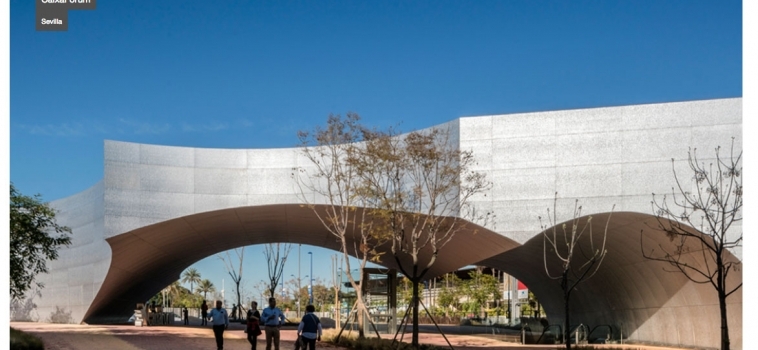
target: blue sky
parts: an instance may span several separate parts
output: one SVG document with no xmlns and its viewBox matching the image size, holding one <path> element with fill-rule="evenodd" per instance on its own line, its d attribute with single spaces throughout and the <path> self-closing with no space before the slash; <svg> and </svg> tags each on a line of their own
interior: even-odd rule
<svg viewBox="0 0 758 350">
<path fill-rule="evenodd" d="M 742 3 L 738 1 L 423 1 L 411 2 L 285 1 L 99 1 L 95 11 L 70 11 L 68 32 L 35 32 L 33 0 L 11 0 L 10 178 L 24 194 L 41 193 L 47 201 L 78 193 L 103 179 L 103 139 L 195 147 L 234 148 L 290 147 L 296 144 L 296 131 L 322 124 L 329 113 L 358 112 L 368 124 L 380 126 L 399 125 L 405 131 L 441 123 L 463 116 L 734 97 L 742 96 Z M 223 269 L 217 259 L 210 258 L 200 262 L 201 272 L 219 285 Z M 330 251 L 315 248 L 318 275 L 327 276 Z"/>
</svg>

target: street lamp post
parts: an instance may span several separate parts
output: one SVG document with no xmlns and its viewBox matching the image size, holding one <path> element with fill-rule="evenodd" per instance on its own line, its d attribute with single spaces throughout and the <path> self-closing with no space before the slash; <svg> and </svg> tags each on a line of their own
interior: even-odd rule
<svg viewBox="0 0 758 350">
<path fill-rule="evenodd" d="M 298 282 L 297 286 L 297 290 L 295 294 L 295 296 L 297 300 L 297 312 L 299 318 L 300 316 L 301 308 L 300 303 L 301 305 L 300 291 L 301 293 L 301 281 L 300 277 L 297 277 L 297 282 Z M 294 278 L 296 277 L 294 275 L 290 275 Z"/>
<path fill-rule="evenodd" d="M 301 276 L 300 272 L 301 266 L 301 245 L 303 244 L 299 244 L 298 247 L 298 282 L 297 299 L 298 303 L 297 308 L 297 312 L 299 318 L 300 316 L 301 300 L 300 296 L 301 286 Z"/>
<path fill-rule="evenodd" d="M 312 272 L 313 264 L 313 256 L 312 252 L 307 252 L 310 256 L 310 275 L 309 294 L 309 304 L 313 306 L 313 270 Z"/>
</svg>

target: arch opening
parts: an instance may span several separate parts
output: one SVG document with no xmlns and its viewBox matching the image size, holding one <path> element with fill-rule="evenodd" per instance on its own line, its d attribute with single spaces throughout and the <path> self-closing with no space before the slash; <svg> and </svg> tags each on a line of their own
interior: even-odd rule
<svg viewBox="0 0 758 350">
<path fill-rule="evenodd" d="M 719 344 L 718 334 L 691 331 L 695 329 L 720 329 L 718 314 L 718 301 L 715 290 L 710 285 L 693 283 L 680 273 L 670 272 L 671 268 L 665 263 L 646 259 L 642 254 L 642 249 L 649 250 L 670 240 L 658 226 L 657 218 L 652 215 L 634 212 L 616 212 L 588 215 L 579 219 L 585 221 L 591 216 L 593 229 L 596 233 L 603 231 L 607 218 L 611 215 L 606 246 L 608 252 L 596 275 L 580 284 L 572 293 L 570 303 L 572 325 L 584 324 L 593 327 L 600 325 L 611 325 L 618 334 L 622 333 L 625 339 L 663 344 L 690 345 Z M 541 232 L 521 246 L 477 263 L 486 266 L 502 270 L 524 282 L 543 304 L 550 324 L 564 325 L 563 295 L 559 280 L 553 280 L 547 277 L 543 257 L 543 240 Z M 730 318 L 730 336 L 735 344 L 741 340 L 741 317 Z M 728 301 L 731 313 L 741 313 L 742 296 L 739 290 Z M 702 258 L 695 254 L 682 257 L 692 264 L 702 264 Z M 555 269 L 561 263 L 548 253 L 547 268 Z M 732 274 L 728 283 L 741 283 L 741 274 Z M 586 250 L 590 247 L 585 239 L 582 244 Z M 728 252 L 729 258 L 735 258 Z"/>
<path fill-rule="evenodd" d="M 200 213 L 182 217 L 147 226 L 106 239 L 111 248 L 112 255 L 109 269 L 102 286 L 84 316 L 84 323 L 120 323 L 133 312 L 136 302 L 147 299 L 162 288 L 179 278 L 180 273 L 194 263 L 208 256 L 234 248 L 251 245 L 281 242 L 310 245 L 340 251 L 341 242 L 326 229 L 311 208 L 298 204 L 273 205 L 240 207 Z M 486 256 L 493 256 L 503 251 L 517 247 L 518 243 L 480 226 L 466 222 L 464 228 L 454 236 L 453 240 L 440 250 L 438 259 L 428 273 L 430 278 L 470 264 Z M 384 252 L 378 264 L 385 267 L 401 270 L 392 255 L 388 244 L 379 249 Z M 348 246 L 358 237 L 352 232 L 347 233 Z M 400 263 L 410 267 L 410 259 L 401 259 Z M 429 252 L 423 250 L 421 260 L 426 259 Z M 317 210 L 325 210 L 326 206 L 317 206 Z"/>
</svg>

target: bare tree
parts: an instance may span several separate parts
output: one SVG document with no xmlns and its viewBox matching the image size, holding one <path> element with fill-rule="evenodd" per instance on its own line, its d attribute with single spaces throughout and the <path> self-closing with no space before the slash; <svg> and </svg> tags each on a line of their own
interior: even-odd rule
<svg viewBox="0 0 758 350">
<path fill-rule="evenodd" d="M 330 115 L 325 128 L 317 128 L 311 132 L 299 131 L 298 136 L 301 142 L 303 155 L 309 160 L 309 167 L 295 168 L 294 178 L 300 189 L 300 197 L 314 212 L 326 229 L 339 240 L 347 271 L 351 271 L 350 254 L 361 260 L 358 269 L 361 277 L 368 261 L 378 259 L 380 254 L 375 249 L 387 240 L 386 232 L 374 226 L 372 210 L 366 208 L 367 201 L 366 193 L 361 191 L 356 165 L 361 154 L 359 143 L 369 131 L 359 123 L 360 117 L 353 113 L 348 113 L 344 119 L 338 115 Z M 364 337 L 363 315 L 369 316 L 360 290 L 360 281 L 355 279 L 351 274 L 347 274 L 350 284 L 356 291 L 356 307 L 358 311 L 359 337 Z M 326 203 L 322 206 L 316 206 L 313 194 Z"/>
<path fill-rule="evenodd" d="M 216 255 L 223 263 L 235 286 L 235 290 L 237 305 L 240 311 L 238 314 L 241 315 L 244 307 L 242 303 L 241 280 L 242 282 L 243 264 L 245 247 L 241 247 L 226 251 L 225 255 Z M 234 251 L 237 263 L 238 263 L 236 267 L 234 265 L 234 261 L 229 251 Z"/>
<path fill-rule="evenodd" d="M 361 180 L 360 191 L 364 193 L 370 207 L 375 208 L 374 215 L 382 219 L 384 229 L 390 233 L 391 251 L 402 273 L 413 282 L 412 301 L 412 346 L 418 347 L 419 285 L 438 258 L 440 249 L 450 242 L 454 235 L 466 227 L 465 218 L 475 221 L 486 221 L 490 214 L 478 215 L 469 201 L 472 197 L 487 190 L 490 185 L 484 174 L 471 170 L 476 161 L 471 151 L 461 151 L 453 141 L 449 129 L 434 128 L 401 135 L 395 134 L 393 130 L 369 133 L 365 136 L 366 146 L 360 149 L 355 158 L 355 167 Z M 402 260 L 412 260 L 412 266 L 408 269 L 402 264 Z"/>
<path fill-rule="evenodd" d="M 582 282 L 592 277 L 599 269 L 607 252 L 605 247 L 608 228 L 612 215 L 609 215 L 600 240 L 594 236 L 591 216 L 583 218 L 581 214 L 582 207 L 575 201 L 572 220 L 559 225 L 556 216 L 558 197 L 556 192 L 554 200 L 554 205 L 552 214 L 548 208 L 548 224 L 543 224 L 542 217 L 539 218 L 541 227 L 543 231 L 543 257 L 545 270 L 548 277 L 552 279 L 560 280 L 560 285 L 563 292 L 565 318 L 564 333 L 564 341 L 567 349 L 571 349 L 570 334 L 570 309 L 569 304 L 572 291 Z M 551 268 L 548 263 L 548 256 L 552 256 L 559 261 L 559 269 Z M 598 239 L 600 244 L 595 244 Z"/>
<path fill-rule="evenodd" d="M 709 284 L 714 287 L 718 294 L 721 322 L 721 350 L 730 349 L 726 301 L 729 296 L 742 287 L 742 283 L 729 284 L 727 278 L 731 272 L 741 273 L 741 261 L 726 252 L 742 246 L 742 229 L 730 231 L 733 225 L 742 221 L 742 178 L 741 152 L 735 154 L 733 137 L 729 156 L 726 160 L 720 154 L 721 146 L 715 149 L 715 161 L 707 165 L 699 160 L 695 149 L 688 150 L 688 165 L 693 174 L 692 182 L 680 179 L 676 171 L 674 159 L 672 159 L 672 167 L 676 184 L 670 197 L 665 195 L 659 202 L 653 193 L 652 207 L 657 218 L 658 228 L 668 236 L 670 245 L 659 244 L 659 250 L 641 251 L 646 258 L 667 263 L 673 268 L 673 272 L 679 272 L 696 284 Z M 700 264 L 692 263 L 689 257 L 694 254 L 703 259 Z"/>
<path fill-rule="evenodd" d="M 292 245 L 288 243 L 273 243 L 264 245 L 264 254 L 267 261 L 268 271 L 268 289 L 270 297 L 275 297 L 276 288 L 281 280 L 284 266 L 289 253 L 292 249 Z"/>
<path fill-rule="evenodd" d="M 267 294 L 270 298 L 270 289 L 269 291 L 270 282 L 268 282 L 264 280 L 259 280 L 258 282 L 254 284 L 253 288 L 256 292 L 256 294 L 253 300 L 260 301 L 261 305 L 265 306 L 266 305 L 265 300 L 267 298 Z M 255 298 L 259 297 L 262 299 L 257 299 Z"/>
</svg>

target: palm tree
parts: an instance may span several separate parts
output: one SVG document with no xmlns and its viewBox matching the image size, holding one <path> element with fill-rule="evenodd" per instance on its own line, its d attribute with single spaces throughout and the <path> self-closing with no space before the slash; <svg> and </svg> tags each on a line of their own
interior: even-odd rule
<svg viewBox="0 0 758 350">
<path fill-rule="evenodd" d="M 182 276 L 182 282 L 185 283 L 189 283 L 190 285 L 190 290 L 191 294 L 194 289 L 193 287 L 195 283 L 200 283 L 201 279 L 201 276 L 199 272 L 195 268 L 191 268 L 184 272 Z"/>
<path fill-rule="evenodd" d="M 212 282 L 211 282 L 207 279 L 205 279 L 201 281 L 200 280 L 197 290 L 198 293 L 203 293 L 203 296 L 206 301 L 207 299 L 207 293 L 211 293 L 215 292 L 215 288 Z"/>
<path fill-rule="evenodd" d="M 173 303 L 179 300 L 181 294 L 181 290 L 183 287 L 181 285 L 179 280 L 178 280 L 174 282 L 173 282 L 166 288 L 171 301 L 172 301 L 172 305 Z"/>
</svg>

